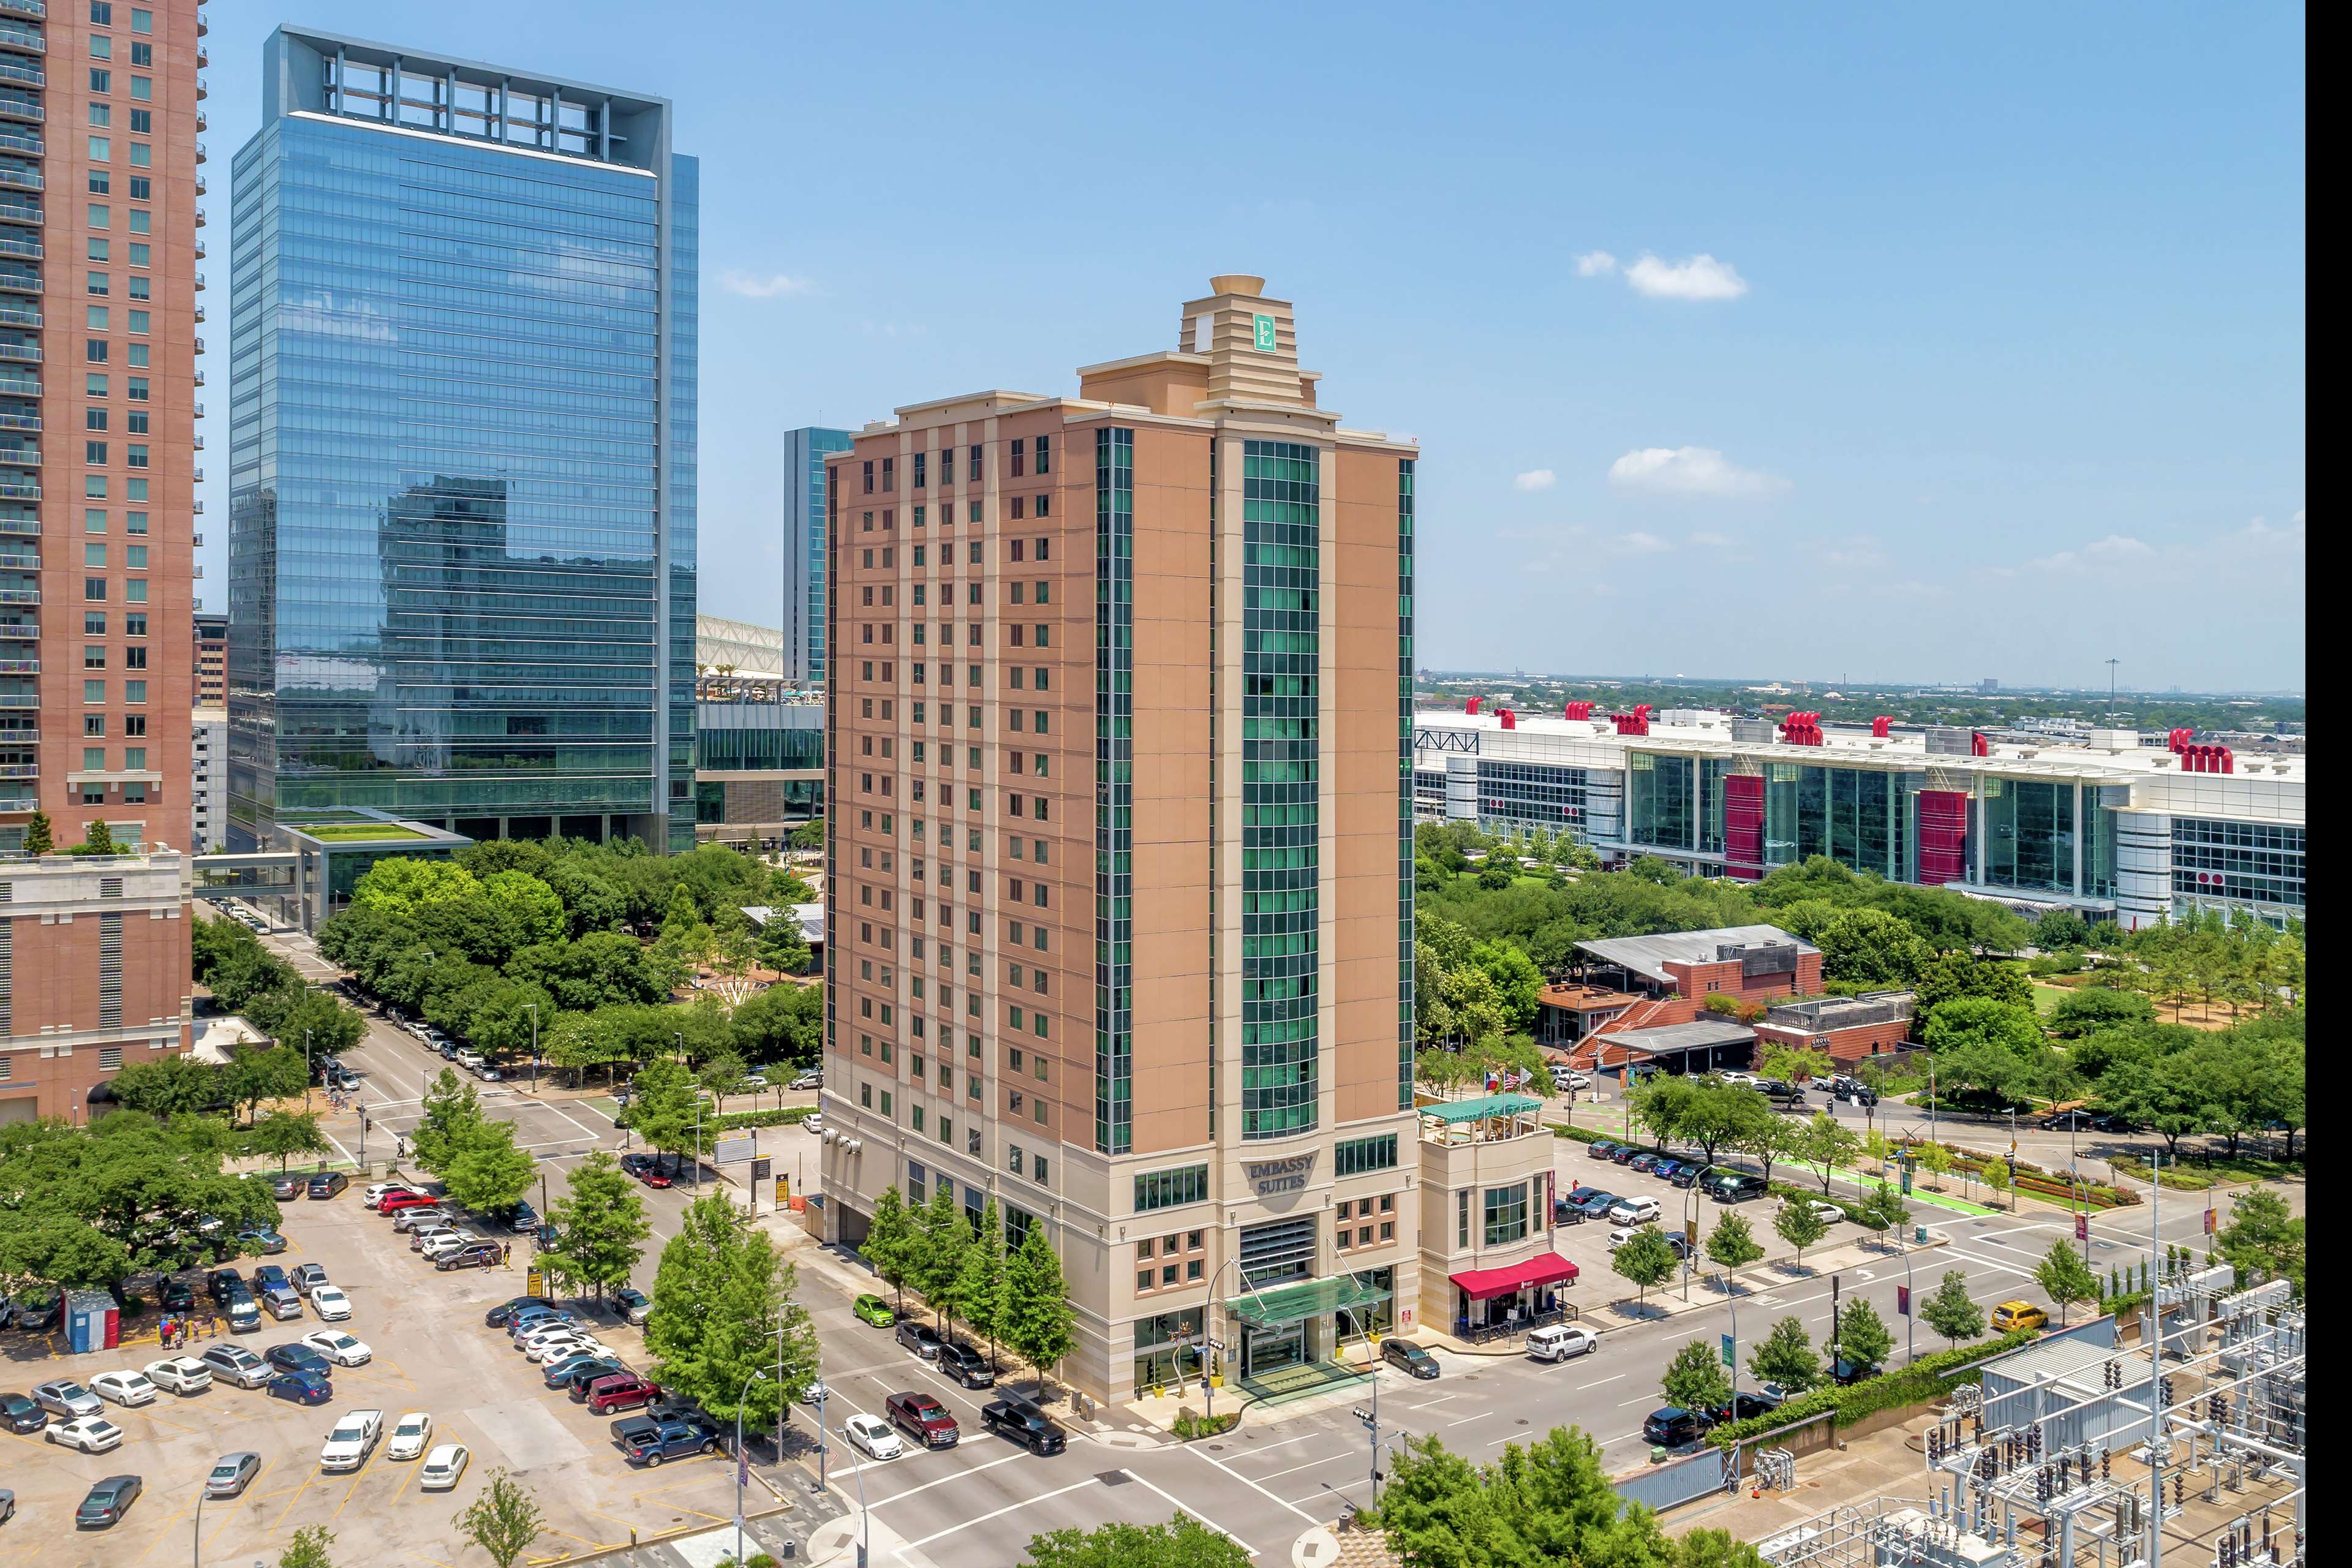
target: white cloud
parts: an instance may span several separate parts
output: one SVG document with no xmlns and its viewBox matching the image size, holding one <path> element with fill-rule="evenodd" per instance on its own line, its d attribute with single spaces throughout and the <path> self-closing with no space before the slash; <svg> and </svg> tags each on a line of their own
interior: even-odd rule
<svg viewBox="0 0 2352 1568">
<path fill-rule="evenodd" d="M 1617 266 L 1616 258 L 1608 252 L 1598 249 L 1576 256 L 1575 260 L 1578 275 L 1584 278 L 1604 275 L 1614 271 Z"/>
<path fill-rule="evenodd" d="M 1614 460 L 1608 474 L 1610 483 L 1618 489 L 1655 494 L 1717 498 L 1753 497 L 1788 489 L 1790 481 L 1763 472 L 1741 468 L 1727 461 L 1719 450 L 1693 447 L 1637 448 Z"/>
<path fill-rule="evenodd" d="M 1520 492 L 1536 492 L 1549 489 L 1554 487 L 1557 479 L 1554 471 L 1547 468 L 1539 468 L 1517 475 L 1514 481 L 1514 488 Z"/>
<path fill-rule="evenodd" d="M 749 299 L 773 299 L 807 293 L 813 287 L 813 280 L 780 273 L 759 275 L 730 268 L 720 275 L 720 285 L 729 292 Z"/>
<path fill-rule="evenodd" d="M 2029 561 L 2029 568 L 2048 572 L 2085 569 L 2149 553 L 2149 546 L 2138 540 L 2116 534 L 2110 535 L 2075 550 L 2068 550 Z M 2255 528 L 2262 526 L 2258 518 Z"/>
<path fill-rule="evenodd" d="M 1616 542 L 1617 547 L 1627 554 L 1651 554 L 1670 552 L 1675 548 L 1671 542 L 1656 535 L 1643 531 L 1635 531 L 1619 536 Z"/>
<path fill-rule="evenodd" d="M 2291 517 L 2290 521 L 2295 527 L 2300 528 L 2305 526 L 2305 509 L 2298 509 Z"/>
<path fill-rule="evenodd" d="M 1731 536 L 1716 531 L 1698 531 L 1690 536 L 1689 542 L 1696 547 L 1720 549 L 1731 547 L 1737 542 Z"/>
<path fill-rule="evenodd" d="M 1840 572 L 1885 572 L 1894 564 L 1874 536 L 1857 534 L 1837 539 L 1813 541 L 1808 547 L 1817 563 L 1826 570 Z"/>
<path fill-rule="evenodd" d="M 1705 301 L 1736 299 L 1748 291 L 1748 285 L 1732 265 L 1702 253 L 1677 263 L 1669 263 L 1647 253 L 1625 269 L 1627 283 L 1646 297 Z"/>
</svg>

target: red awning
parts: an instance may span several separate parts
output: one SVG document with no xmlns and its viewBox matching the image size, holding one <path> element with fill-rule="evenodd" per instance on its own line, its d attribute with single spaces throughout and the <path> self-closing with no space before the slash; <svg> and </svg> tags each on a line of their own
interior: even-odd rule
<svg viewBox="0 0 2352 1568">
<path fill-rule="evenodd" d="M 1452 1282 L 1462 1288 L 1470 1300 L 1482 1300 L 1511 1293 L 1527 1287 L 1538 1287 L 1564 1282 L 1573 1283 L 1580 1274 L 1579 1266 L 1554 1252 L 1544 1252 L 1520 1264 L 1500 1268 L 1465 1271 L 1451 1276 Z"/>
</svg>

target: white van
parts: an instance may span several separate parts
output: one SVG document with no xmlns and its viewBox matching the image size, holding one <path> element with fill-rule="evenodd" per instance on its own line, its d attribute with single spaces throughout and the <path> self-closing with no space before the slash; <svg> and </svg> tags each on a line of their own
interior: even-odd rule
<svg viewBox="0 0 2352 1568">
<path fill-rule="evenodd" d="M 1600 1340 L 1595 1331 L 1571 1324 L 1552 1324 L 1535 1329 L 1528 1337 L 1526 1351 L 1532 1359 L 1549 1362 L 1562 1361 L 1596 1351 Z"/>
</svg>

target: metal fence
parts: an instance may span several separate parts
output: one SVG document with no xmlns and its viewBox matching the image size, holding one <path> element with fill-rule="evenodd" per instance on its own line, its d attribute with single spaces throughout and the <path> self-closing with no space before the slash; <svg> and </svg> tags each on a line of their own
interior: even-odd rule
<svg viewBox="0 0 2352 1568">
<path fill-rule="evenodd" d="M 1737 1489 L 1741 1475 L 1741 1451 L 1702 1448 L 1698 1453 L 1625 1478 L 1613 1484 L 1617 1496 L 1628 1502 L 1640 1502 L 1656 1512 Z"/>
</svg>

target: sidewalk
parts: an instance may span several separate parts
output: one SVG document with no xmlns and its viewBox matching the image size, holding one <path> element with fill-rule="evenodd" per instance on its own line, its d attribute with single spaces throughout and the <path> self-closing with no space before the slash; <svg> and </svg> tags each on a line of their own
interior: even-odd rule
<svg viewBox="0 0 2352 1568">
<path fill-rule="evenodd" d="M 1927 1243 L 1912 1243 L 1898 1251 L 1874 1242 L 1849 1242 L 1811 1250 L 1800 1267 L 1793 1258 L 1756 1265 L 1731 1277 L 1733 1289 L 1724 1289 L 1721 1276 L 1698 1270 L 1690 1277 L 1687 1300 L 1670 1285 L 1643 1303 L 1617 1300 L 1584 1310 L 1577 1321 L 1601 1333 L 1660 1321 L 1738 1299 L 1773 1304 L 1774 1291 L 1799 1287 L 1836 1274 L 1883 1266 L 1898 1270 L 1905 1267 L 1905 1258 L 1947 1245 L 1950 1239 L 1931 1230 Z M 1469 1353 L 1496 1353 L 1487 1345 Z M 1514 1348 L 1524 1349 L 1524 1336 Z"/>
</svg>

